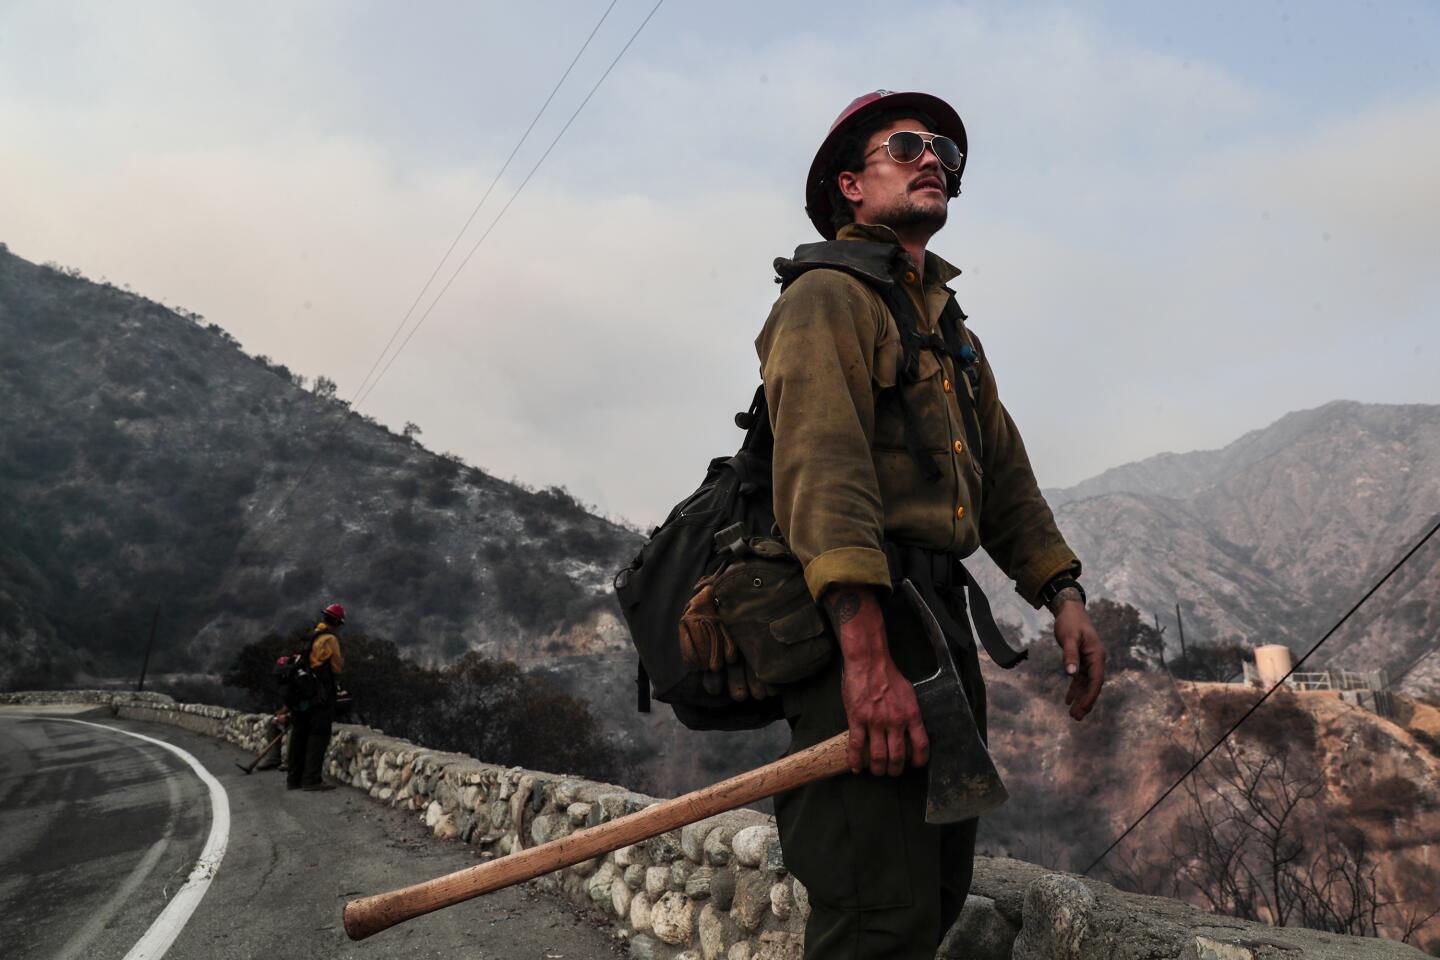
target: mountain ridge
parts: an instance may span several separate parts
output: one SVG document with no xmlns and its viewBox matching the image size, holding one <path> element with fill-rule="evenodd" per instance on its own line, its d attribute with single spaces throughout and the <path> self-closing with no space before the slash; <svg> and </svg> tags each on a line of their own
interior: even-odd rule
<svg viewBox="0 0 1440 960">
<path fill-rule="evenodd" d="M 1165 451 L 1107 469 L 1096 475 L 1069 486 L 1044 488 L 1043 492 L 1052 507 L 1113 492 L 1150 493 L 1183 501 L 1217 482 L 1223 469 L 1250 466 L 1282 449 L 1286 442 L 1327 417 L 1340 412 L 1370 407 L 1390 409 L 1413 407 L 1425 409 L 1430 405 L 1417 404 L 1395 405 L 1369 404 L 1347 399 L 1337 399 L 1316 407 L 1290 412 L 1269 424 L 1249 431 L 1222 447 L 1182 452 Z M 1156 482 L 1147 478 L 1163 473 L 1165 489 L 1155 489 Z M 1177 478 L 1172 474 L 1191 471 L 1194 475 Z"/>
<path fill-rule="evenodd" d="M 1114 468 L 1078 485 L 1048 492 L 1059 526 L 1086 563 L 1085 581 L 1094 595 L 1113 597 L 1138 607 L 1167 628 L 1168 652 L 1179 654 L 1179 631 L 1173 608 L 1181 603 L 1190 642 L 1285 643 L 1298 652 L 1308 649 L 1440 516 L 1440 405 L 1385 405 L 1337 401 L 1288 415 L 1218 450 L 1160 455 Z M 1397 669 L 1431 649 L 1440 630 L 1440 608 L 1431 585 L 1440 582 L 1440 549 L 1423 550 L 1333 638 L 1321 660 L 1341 666 Z M 1016 599 L 999 571 L 986 561 L 976 573 L 1004 615 L 1039 631 L 1045 623 Z M 1433 698 L 1440 693 L 1427 668 L 1402 681 L 1411 692 Z"/>
</svg>

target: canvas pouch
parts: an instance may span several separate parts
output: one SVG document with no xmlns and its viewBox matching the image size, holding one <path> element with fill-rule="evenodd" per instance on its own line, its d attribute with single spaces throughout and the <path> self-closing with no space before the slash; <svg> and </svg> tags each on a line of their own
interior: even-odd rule
<svg viewBox="0 0 1440 960">
<path fill-rule="evenodd" d="M 828 663 L 836 645 L 824 615 L 811 597 L 802 566 L 782 539 L 775 537 L 756 537 L 745 541 L 744 547 L 732 551 L 733 558 L 716 576 L 713 586 L 720 621 L 749 666 L 763 682 L 773 685 L 792 683 L 813 675 Z"/>
</svg>

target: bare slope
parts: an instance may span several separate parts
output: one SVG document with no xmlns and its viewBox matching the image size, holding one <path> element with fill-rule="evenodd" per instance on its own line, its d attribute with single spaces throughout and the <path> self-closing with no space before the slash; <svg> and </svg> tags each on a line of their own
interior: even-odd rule
<svg viewBox="0 0 1440 960">
<path fill-rule="evenodd" d="M 475 647 L 509 653 L 541 649 L 555 631 L 596 616 L 607 604 L 608 577 L 639 540 L 634 534 L 589 513 L 562 490 L 529 491 L 426 449 L 351 411 L 329 391 L 311 392 L 288 369 L 245 355 L 224 331 L 117 288 L 22 260 L 0 249 L 0 573 L 0 683 L 60 681 L 77 669 L 104 675 L 136 673 L 155 604 L 164 605 L 153 671 L 214 671 L 245 641 L 313 614 L 319 602 L 338 598 L 355 610 L 354 627 L 393 638 L 415 656 L 445 658 Z"/>
<path fill-rule="evenodd" d="M 1288 416 L 1217 451 L 1164 455 L 1112 470 L 1070 489 L 1048 491 L 1058 522 L 1084 559 L 1090 592 L 1129 602 L 1168 626 L 1167 640 L 1177 649 L 1174 606 L 1181 603 L 1190 642 L 1234 639 L 1307 648 L 1440 516 L 1440 406 L 1390 406 L 1337 402 Z M 1440 638 L 1440 544 L 1431 544 L 1331 642 L 1324 659 L 1341 665 L 1402 671 Z M 983 563 L 982 580 L 1008 616 L 1038 626 L 990 564 Z M 1440 689 L 1428 664 L 1405 679 L 1406 688 L 1437 698 Z"/>
</svg>

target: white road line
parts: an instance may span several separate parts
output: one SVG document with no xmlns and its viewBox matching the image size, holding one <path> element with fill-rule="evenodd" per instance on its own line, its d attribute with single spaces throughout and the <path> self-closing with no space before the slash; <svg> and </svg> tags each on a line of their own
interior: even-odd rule
<svg viewBox="0 0 1440 960">
<path fill-rule="evenodd" d="M 101 908 L 95 911 L 85 923 L 60 950 L 54 960 L 74 960 L 85 956 L 92 941 L 99 935 L 152 871 L 169 846 L 178 820 L 181 803 L 180 790 L 175 778 L 165 775 L 167 771 L 157 756 L 141 752 L 141 756 L 161 772 L 168 793 L 169 813 L 161 838 L 152 845 L 141 860 Z"/>
<path fill-rule="evenodd" d="M 56 717 L 51 719 L 91 726 L 143 740 L 168 750 L 186 762 L 208 789 L 212 808 L 212 819 L 210 831 L 201 853 L 188 878 L 142 937 L 125 956 L 124 960 L 160 960 L 172 945 L 204 896 L 226 852 L 230 823 L 228 795 L 218 780 L 194 757 L 183 749 L 161 740 L 123 729 L 76 719 Z"/>
</svg>

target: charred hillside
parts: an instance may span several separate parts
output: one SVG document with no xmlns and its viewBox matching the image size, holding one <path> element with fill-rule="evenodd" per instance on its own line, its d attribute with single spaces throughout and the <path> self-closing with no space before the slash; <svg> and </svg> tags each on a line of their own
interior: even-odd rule
<svg viewBox="0 0 1440 960">
<path fill-rule="evenodd" d="M 1432 912 L 1440 877 L 1431 851 L 1440 826 L 1440 710 L 1406 697 L 1397 697 L 1396 714 L 1389 720 L 1327 695 L 1280 690 L 1100 865 L 1096 873 L 1129 890 L 1186 900 L 1221 913 L 1295 925 L 1402 938 L 1432 951 L 1440 948 L 1440 920 Z M 1262 692 L 1244 685 L 1177 681 L 1160 671 L 1123 668 L 1111 673 L 1095 713 L 1077 725 L 1063 712 L 1065 681 L 1052 643 L 1012 672 L 986 667 L 992 751 L 1011 791 L 1011 801 L 980 824 L 980 849 L 1072 871 L 1084 870 L 1255 703 Z M 1352 910 L 1364 905 L 1374 932 Z"/>
<path fill-rule="evenodd" d="M 1180 603 L 1190 643 L 1285 643 L 1297 651 L 1307 649 L 1440 518 L 1440 406 L 1364 404 L 1342 401 L 1290 415 L 1219 450 L 1164 455 L 1116 468 L 1071 488 L 1046 491 L 1060 526 L 1085 562 L 1085 581 L 1092 596 L 1106 596 L 1130 603 L 1165 626 L 1169 655 L 1180 652 L 1174 605 Z M 1440 547 L 1432 542 L 1327 643 L 1324 661 L 1354 669 L 1384 668 L 1397 677 L 1435 649 L 1440 628 Z M 980 578 L 1008 617 L 1041 626 L 989 563 Z M 1439 654 L 1420 663 L 1400 683 L 1402 689 L 1433 699 L 1440 698 Z"/>
<path fill-rule="evenodd" d="M 138 668 L 157 602 L 163 606 L 151 670 L 217 672 L 244 641 L 312 614 L 320 598 L 340 598 L 355 608 L 354 627 L 394 639 L 412 656 L 440 661 L 472 649 L 511 655 L 538 650 L 607 607 L 609 575 L 633 552 L 638 536 L 589 512 L 562 489 L 531 491 L 429 450 L 346 407 L 323 377 L 308 391 L 303 376 L 244 352 L 220 327 L 75 272 L 28 262 L 0 249 L 0 687 L 63 682 L 75 674 L 132 675 Z"/>
</svg>

